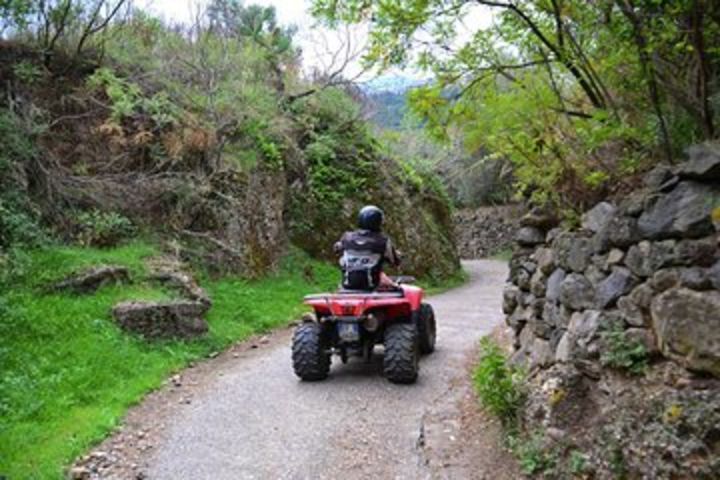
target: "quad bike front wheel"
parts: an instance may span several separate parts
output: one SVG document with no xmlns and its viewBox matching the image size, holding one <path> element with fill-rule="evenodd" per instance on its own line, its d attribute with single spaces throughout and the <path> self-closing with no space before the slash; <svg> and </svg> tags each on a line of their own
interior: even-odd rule
<svg viewBox="0 0 720 480">
<path fill-rule="evenodd" d="M 412 323 L 395 323 L 390 325 L 386 328 L 384 342 L 384 363 L 383 368 L 386 378 L 390 381 L 394 383 L 408 384 L 416 381 L 418 375 L 419 365 L 419 355 L 417 331 L 416 326 Z"/>
<path fill-rule="evenodd" d="M 323 339 L 322 327 L 318 323 L 310 322 L 299 325 L 295 331 L 293 338 L 292 349 L 292 359 L 294 371 L 296 375 L 305 381 L 317 381 L 326 379 L 329 373 L 331 360 Z"/>
<path fill-rule="evenodd" d="M 421 354 L 430 354 L 435 350 L 436 336 L 436 322 L 434 312 L 431 305 L 425 303 L 421 304 L 418 322 L 419 349 Z"/>
</svg>

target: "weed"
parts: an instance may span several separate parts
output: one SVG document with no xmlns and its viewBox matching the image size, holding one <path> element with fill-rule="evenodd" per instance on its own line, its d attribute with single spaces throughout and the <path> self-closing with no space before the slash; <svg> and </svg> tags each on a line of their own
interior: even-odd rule
<svg viewBox="0 0 720 480">
<path fill-rule="evenodd" d="M 605 344 L 605 349 L 601 357 L 601 362 L 606 366 L 628 372 L 633 375 L 642 375 L 645 371 L 648 365 L 648 353 L 644 345 L 639 341 L 628 338 L 621 324 L 615 323 L 607 330 L 602 333 L 602 337 Z"/>
<path fill-rule="evenodd" d="M 79 213 L 77 217 L 77 230 L 76 238 L 79 243 L 84 246 L 91 246 L 106 247 L 118 245 L 121 241 L 131 238 L 136 232 L 135 227 L 129 219 L 115 212 L 105 212 L 97 210 L 86 211 Z"/>
<path fill-rule="evenodd" d="M 587 460 L 584 454 L 579 450 L 574 449 L 570 452 L 568 460 L 568 466 L 570 473 L 576 476 L 580 475 L 584 473 L 587 467 Z"/>
<path fill-rule="evenodd" d="M 518 460 L 522 471 L 527 475 L 532 475 L 540 473 L 551 475 L 554 471 L 558 463 L 558 453 L 543 446 L 543 433 L 538 431 L 529 436 L 515 433 L 508 434 L 507 439 L 508 446 Z"/>
<path fill-rule="evenodd" d="M 481 340 L 481 350 L 480 359 L 473 373 L 474 384 L 483 406 L 496 415 L 507 425 L 511 425 L 515 423 L 518 411 L 525 399 L 524 375 L 522 371 L 509 365 L 500 347 L 487 337 Z"/>
</svg>

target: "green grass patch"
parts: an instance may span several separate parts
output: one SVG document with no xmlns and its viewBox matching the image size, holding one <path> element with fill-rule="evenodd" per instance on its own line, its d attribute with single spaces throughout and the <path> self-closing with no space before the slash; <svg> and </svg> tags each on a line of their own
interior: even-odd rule
<svg viewBox="0 0 720 480">
<path fill-rule="evenodd" d="M 460 268 L 451 276 L 442 280 L 429 280 L 419 279 L 418 283 L 425 291 L 425 295 L 436 295 L 460 286 L 467 282 L 469 278 L 468 274 L 464 269 Z"/>
<path fill-rule="evenodd" d="M 142 259 L 158 253 L 153 246 L 141 242 L 108 250 L 72 247 L 52 248 L 30 253 L 22 275 L 0 292 L 0 474 L 12 479 L 62 478 L 63 467 L 116 426 L 128 407 L 139 401 L 149 391 L 158 387 L 166 377 L 192 360 L 205 356 L 249 335 L 284 324 L 302 311 L 301 297 L 310 292 L 332 288 L 338 281 L 337 268 L 294 254 L 287 259 L 278 274 L 256 281 L 228 278 L 202 281 L 215 303 L 208 315 L 210 334 L 196 341 L 148 342 L 120 331 L 110 318 L 110 309 L 117 302 L 134 299 L 156 300 L 169 298 L 172 293 L 141 281 L 145 270 Z M 73 295 L 50 293 L 43 287 L 71 272 L 99 263 L 128 265 L 135 281 L 132 285 L 106 287 L 91 295 Z"/>
<path fill-rule="evenodd" d="M 491 259 L 509 262 L 512 258 L 513 252 L 512 248 L 506 248 L 496 252 L 492 255 L 490 257 Z"/>
</svg>

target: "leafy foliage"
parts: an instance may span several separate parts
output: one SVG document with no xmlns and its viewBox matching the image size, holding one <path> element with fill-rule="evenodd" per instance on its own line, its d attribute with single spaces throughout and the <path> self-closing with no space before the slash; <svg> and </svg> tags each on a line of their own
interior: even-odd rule
<svg viewBox="0 0 720 480">
<path fill-rule="evenodd" d="M 549 478 L 556 478 L 554 474 L 558 461 L 558 456 L 556 452 L 547 449 L 543 443 L 543 433 L 538 431 L 530 435 L 521 435 L 514 433 L 510 433 L 506 438 L 508 446 L 518 460 L 522 471 L 527 475 L 544 474 Z"/>
<path fill-rule="evenodd" d="M 617 1 L 552 0 L 508 1 L 433 0 L 421 2 L 386 2 L 382 0 L 315 0 L 313 12 L 328 24 L 370 22 L 370 44 L 365 61 L 380 68 L 411 64 L 435 75 L 435 83 L 412 90 L 409 101 L 411 111 L 423 118 L 425 127 L 435 138 L 446 141 L 460 136 L 470 152 L 505 158 L 512 163 L 519 193 L 540 203 L 551 202 L 565 209 L 580 209 L 609 191 L 627 189 L 632 183 L 632 175 L 661 160 L 672 161 L 691 142 L 718 137 L 720 51 L 712 45 L 720 32 L 719 3 L 707 1 Z M 478 25 L 477 19 L 491 14 L 492 22 L 469 31 L 467 25 Z"/>
<path fill-rule="evenodd" d="M 524 377 L 521 371 L 509 365 L 500 347 L 488 337 L 484 337 L 481 341 L 481 349 L 480 358 L 473 374 L 474 385 L 484 407 L 497 416 L 507 425 L 513 426 L 516 421 L 518 412 L 525 399 L 524 382 Z"/>
<path fill-rule="evenodd" d="M 0 109 L 0 173 L 0 235 L 0 256 L 4 255 L 3 250 L 17 245 L 32 246 L 37 245 L 43 240 L 44 234 L 39 225 L 39 214 L 29 200 L 26 192 L 19 186 L 16 179 L 24 175 L 23 170 L 24 166 L 31 161 L 36 152 L 30 136 L 26 134 L 22 126 L 16 116 L 8 110 Z"/>
<path fill-rule="evenodd" d="M 122 241 L 131 238 L 136 232 L 135 227 L 129 219 L 115 212 L 106 212 L 95 210 L 77 213 L 77 229 L 76 238 L 79 243 L 84 246 L 109 247 L 117 245 Z"/>
<path fill-rule="evenodd" d="M 628 372 L 633 375 L 642 375 L 648 367 L 648 353 L 646 348 L 640 341 L 629 339 L 622 325 L 614 324 L 606 331 L 602 332 L 602 339 L 606 345 L 601 358 L 602 363 L 607 366 Z"/>
</svg>

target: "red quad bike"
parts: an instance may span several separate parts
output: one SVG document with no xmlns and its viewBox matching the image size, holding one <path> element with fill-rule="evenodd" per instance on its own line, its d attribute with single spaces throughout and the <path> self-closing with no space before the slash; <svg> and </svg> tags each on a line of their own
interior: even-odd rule
<svg viewBox="0 0 720 480">
<path fill-rule="evenodd" d="M 315 315 L 306 316 L 296 330 L 293 337 L 292 354 L 293 367 L 296 375 L 305 381 L 316 381 L 326 379 L 329 373 L 332 353 L 338 355 L 345 364 L 350 356 L 360 356 L 369 364 L 376 344 L 384 344 L 383 372 L 387 379 L 394 383 L 414 383 L 418 375 L 420 354 L 430 354 L 435 348 L 436 324 L 432 307 L 423 301 L 423 290 L 417 286 L 407 285 L 415 280 L 410 277 L 397 277 L 393 280 L 398 284 L 397 289 L 378 291 L 339 290 L 335 293 L 325 293 L 306 296 L 304 302 L 313 307 Z"/>
</svg>

